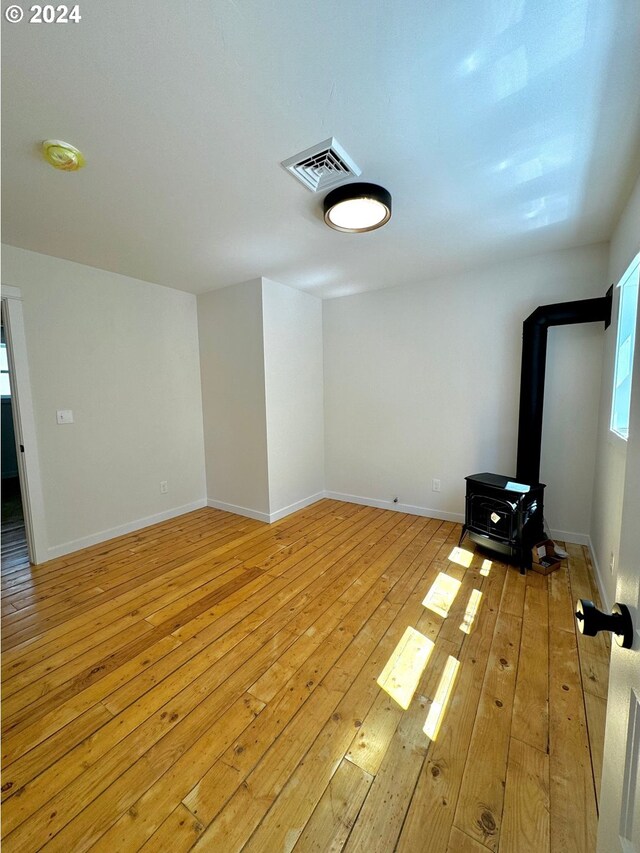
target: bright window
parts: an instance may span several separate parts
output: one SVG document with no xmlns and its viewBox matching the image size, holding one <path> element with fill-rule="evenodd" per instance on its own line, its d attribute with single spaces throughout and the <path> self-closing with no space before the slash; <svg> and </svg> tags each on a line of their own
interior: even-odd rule
<svg viewBox="0 0 640 853">
<path fill-rule="evenodd" d="M 11 392 L 10 390 L 9 375 L 6 343 L 3 341 L 0 346 L 0 387 L 1 397 L 10 396 Z"/>
<path fill-rule="evenodd" d="M 628 439 L 632 374 L 638 301 L 638 288 L 640 264 L 640 254 L 638 254 L 623 276 L 619 284 L 619 307 L 612 404 L 610 429 L 624 439 Z"/>
</svg>

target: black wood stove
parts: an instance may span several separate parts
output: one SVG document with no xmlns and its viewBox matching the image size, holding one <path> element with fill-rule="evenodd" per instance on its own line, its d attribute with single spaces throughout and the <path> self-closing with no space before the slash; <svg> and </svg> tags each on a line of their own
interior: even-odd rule
<svg viewBox="0 0 640 853">
<path fill-rule="evenodd" d="M 544 484 L 538 483 L 523 490 L 523 486 L 504 476 L 490 473 L 481 473 L 465 477 L 467 483 L 465 513 L 465 521 L 460 542 L 468 535 L 471 540 L 516 562 L 523 571 L 531 565 L 531 548 L 544 538 L 543 499 Z"/>
<path fill-rule="evenodd" d="M 611 314 L 612 292 L 611 287 L 604 297 L 542 306 L 536 309 L 523 323 L 523 337 L 516 477 L 510 477 L 489 473 L 481 473 L 466 477 L 465 521 L 460 542 L 468 535 L 475 542 L 516 562 L 523 573 L 531 564 L 531 548 L 544 538 L 543 495 L 545 485 L 539 482 L 542 436 L 544 386 L 548 327 L 552 326 L 601 321 L 608 327 Z"/>
</svg>

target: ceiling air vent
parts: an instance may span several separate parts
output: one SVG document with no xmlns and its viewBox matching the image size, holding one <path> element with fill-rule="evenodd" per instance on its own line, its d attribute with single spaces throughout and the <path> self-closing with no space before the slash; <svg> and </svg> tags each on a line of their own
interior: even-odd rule
<svg viewBox="0 0 640 853">
<path fill-rule="evenodd" d="M 362 171 L 336 140 L 332 137 L 282 162 L 282 166 L 313 192 L 323 191 L 328 188 L 344 182 L 360 175 Z"/>
</svg>

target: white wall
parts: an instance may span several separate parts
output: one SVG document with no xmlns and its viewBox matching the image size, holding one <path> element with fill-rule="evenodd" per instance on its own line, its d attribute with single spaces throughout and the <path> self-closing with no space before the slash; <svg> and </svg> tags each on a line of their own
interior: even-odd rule
<svg viewBox="0 0 640 853">
<path fill-rule="evenodd" d="M 398 507 L 455 519 L 463 515 L 464 475 L 484 470 L 514 474 L 522 321 L 539 304 L 602 295 L 609 280 L 617 280 L 637 248 L 640 194 L 637 187 L 612 242 L 609 276 L 606 244 L 546 254 L 453 277 L 323 302 L 275 282 L 260 279 L 197 297 L 181 292 L 11 247 L 4 248 L 3 282 L 22 289 L 47 520 L 47 536 L 52 556 L 201 504 L 206 500 L 270 520 L 282 510 L 314 497 L 324 487 L 331 493 L 388 505 L 398 495 Z M 599 439 L 597 429 L 603 332 L 596 323 L 550 331 L 541 477 L 547 484 L 546 513 L 551 529 L 579 539 L 591 532 L 600 564 L 617 543 L 624 460 L 607 438 L 610 373 L 605 360 Z M 55 410 L 73 408 L 76 423 L 62 428 L 55 423 Z M 441 479 L 442 492 L 431 492 L 431 478 Z M 158 492 L 161 479 L 169 482 L 168 496 Z M 594 475 L 598 497 L 592 511 L 591 498 Z"/>
<path fill-rule="evenodd" d="M 319 496 L 324 488 L 324 468 L 322 344 L 322 303 L 318 298 L 266 279 L 259 279 L 199 296 L 198 304 L 208 503 L 270 522 Z"/>
<path fill-rule="evenodd" d="M 322 303 L 319 298 L 263 278 L 263 316 L 270 515 L 274 515 L 314 496 L 319 497 L 324 489 L 324 449 Z"/>
<path fill-rule="evenodd" d="M 332 300 L 324 303 L 325 426 L 326 488 L 331 493 L 355 496 L 385 503 L 397 496 L 400 504 L 431 514 L 460 519 L 464 511 L 464 475 L 485 471 L 515 475 L 515 466 L 522 322 L 537 305 L 602 295 L 606 289 L 607 245 L 603 244 L 542 255 L 443 279 Z M 545 514 L 552 529 L 586 541 L 589 532 L 600 385 L 603 326 L 593 324 L 550 331 L 542 461 L 542 481 L 547 483 Z M 431 478 L 441 479 L 441 493 L 431 491 Z"/>
<path fill-rule="evenodd" d="M 46 533 L 51 557 L 204 504 L 205 496 L 203 440 L 195 296 L 60 259 L 3 246 L 3 284 L 21 288 L 46 516 Z M 56 425 L 57 409 L 72 409 L 76 423 L 70 425 Z M 169 493 L 160 494 L 159 483 L 167 480 Z"/>
<path fill-rule="evenodd" d="M 619 544 L 626 457 L 626 444 L 609 431 L 614 367 L 614 358 L 617 329 L 618 291 L 615 287 L 612 323 L 606 334 L 605 340 L 594 487 L 594 500 L 591 524 L 591 538 L 597 566 L 608 607 L 615 601 L 616 572 Z M 640 182 L 639 178 L 611 238 L 608 277 L 608 282 L 617 284 L 630 263 L 640 249 Z M 612 553 L 614 557 L 614 571 L 609 570 Z"/>
<path fill-rule="evenodd" d="M 198 314 L 207 483 L 207 493 L 210 504 L 242 511 L 267 521 L 269 513 L 269 492 L 266 425 L 262 290 L 261 278 L 242 284 L 206 293 L 198 297 Z"/>
</svg>

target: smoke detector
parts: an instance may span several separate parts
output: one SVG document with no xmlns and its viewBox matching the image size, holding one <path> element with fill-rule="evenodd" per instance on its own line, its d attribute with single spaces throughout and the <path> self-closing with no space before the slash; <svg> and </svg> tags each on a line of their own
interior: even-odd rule
<svg viewBox="0 0 640 853">
<path fill-rule="evenodd" d="M 320 192 L 349 180 L 360 175 L 361 170 L 334 137 L 332 137 L 282 162 L 282 166 L 304 185 L 313 192 Z"/>
</svg>

